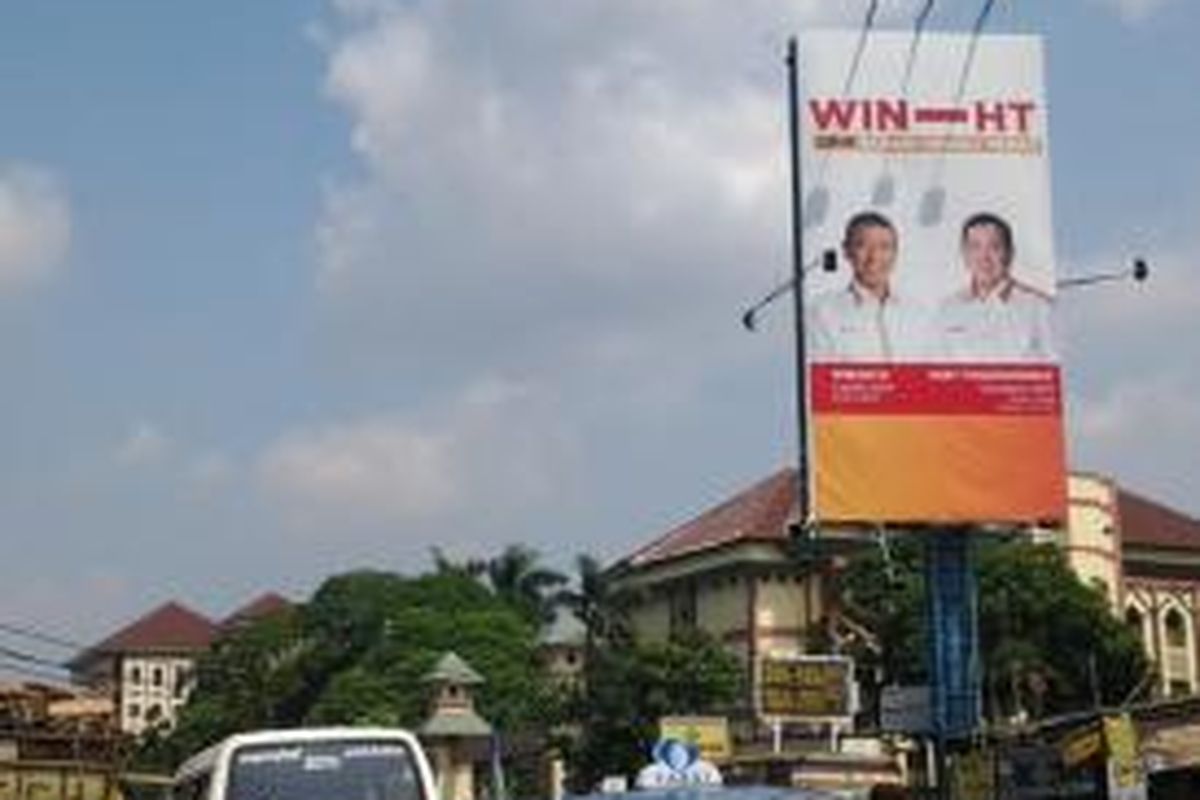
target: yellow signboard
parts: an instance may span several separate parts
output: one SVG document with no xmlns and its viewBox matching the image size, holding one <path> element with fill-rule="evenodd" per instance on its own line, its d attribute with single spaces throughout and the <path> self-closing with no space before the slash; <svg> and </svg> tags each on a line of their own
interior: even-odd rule
<svg viewBox="0 0 1200 800">
<path fill-rule="evenodd" d="M 1137 733 L 1128 714 L 1118 716 L 1106 717 L 1103 721 L 1104 734 L 1109 756 L 1109 796 L 1115 800 L 1129 800 L 1146 797 L 1145 779 L 1138 750 Z"/>
<path fill-rule="evenodd" d="M 702 759 L 716 763 L 727 761 L 732 757 L 732 749 L 728 723 L 726 717 L 675 716 L 660 718 L 660 739 L 671 739 L 695 745 Z"/>
<path fill-rule="evenodd" d="M 1073 768 L 1101 754 L 1104 749 L 1104 736 L 1102 730 L 1097 727 L 1090 727 L 1079 731 L 1074 732 L 1066 737 L 1059 746 L 1060 753 L 1063 765 L 1068 768 Z"/>
<path fill-rule="evenodd" d="M 762 717 L 777 719 L 791 718 L 806 719 L 843 719 L 853 715 L 853 662 L 849 658 L 822 656 L 779 657 L 769 656 L 761 659 L 759 679 L 759 711 Z"/>
<path fill-rule="evenodd" d="M 955 796 L 962 800 L 991 800 L 995 795 L 994 777 L 995 769 L 992 753 L 984 750 L 978 750 L 958 756 L 954 761 L 953 781 L 957 788 Z"/>
</svg>

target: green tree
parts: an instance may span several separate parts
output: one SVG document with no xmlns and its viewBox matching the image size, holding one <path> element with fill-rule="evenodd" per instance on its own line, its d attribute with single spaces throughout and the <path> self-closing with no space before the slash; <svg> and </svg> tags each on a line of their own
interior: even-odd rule
<svg viewBox="0 0 1200 800">
<path fill-rule="evenodd" d="M 1037 716 L 1086 708 L 1096 703 L 1113 705 L 1121 703 L 1143 678 L 1148 666 L 1138 637 L 1112 614 L 1107 598 L 1100 591 L 1081 582 L 1069 566 L 1061 550 L 1053 545 L 1036 545 L 1023 540 L 1007 544 L 986 543 L 980 550 L 980 634 L 983 647 L 986 694 L 989 703 L 997 713 L 1011 714 L 1023 710 Z"/>
<path fill-rule="evenodd" d="M 430 689 L 421 679 L 446 650 L 455 650 L 488 679 L 478 692 L 480 712 L 506 731 L 537 733 L 548 726 L 561 705 L 553 690 L 540 682 L 535 649 L 537 627 L 510 604 L 464 570 L 441 570 L 415 578 L 374 571 L 351 572 L 328 579 L 307 603 L 286 615 L 269 618 L 220 640 L 198 668 L 198 684 L 174 731 L 149 737 L 140 753 L 139 764 L 170 768 L 184 756 L 235 731 L 269 726 L 284 727 L 316 723 L 418 725 L 427 715 Z"/>
<path fill-rule="evenodd" d="M 298 699 L 304 696 L 304 661 L 310 657 L 312 639 L 305 638 L 300 610 L 294 608 L 279 612 L 227 633 L 217 639 L 209 653 L 200 660 L 196 674 L 197 687 L 173 731 L 158 727 L 146 737 L 138 755 L 138 763 L 144 767 L 171 768 L 184 757 L 233 731 L 292 724 Z"/>
<path fill-rule="evenodd" d="M 714 640 L 698 631 L 665 643 L 640 644 L 628 640 L 597 648 L 586 667 L 585 682 L 577 699 L 576 718 L 582 732 L 569 751 L 574 789 L 586 792 L 605 774 L 632 774 L 647 762 L 649 751 L 657 737 L 657 725 L 661 716 L 721 712 L 738 697 L 743 678 L 740 662 Z"/>
<path fill-rule="evenodd" d="M 1137 637 L 1114 616 L 1102 594 L 1079 580 L 1056 545 L 1034 543 L 1024 538 L 1005 540 L 980 538 L 975 545 L 979 580 L 979 626 L 986 712 L 994 719 L 1023 711 L 1036 716 L 1085 709 L 1097 701 L 1116 705 L 1141 681 L 1148 666 Z M 869 667 L 880 669 L 884 683 L 918 683 L 926 681 L 924 581 L 922 571 L 923 543 L 916 536 L 893 542 L 886 556 L 876 547 L 856 555 L 842 578 L 843 600 L 849 613 L 876 632 L 882 646 L 879 655 L 866 651 L 854 653 Z"/>
<path fill-rule="evenodd" d="M 497 595 L 536 625 L 548 623 L 553 617 L 556 593 L 568 580 L 565 575 L 539 565 L 540 555 L 536 550 L 520 545 L 509 545 L 499 555 L 488 560 L 485 568 L 488 584 Z"/>
<path fill-rule="evenodd" d="M 576 576 L 575 585 L 558 591 L 557 603 L 569 609 L 585 625 L 587 654 L 607 644 L 619 645 L 630 637 L 624 609 L 611 591 L 602 564 L 595 558 L 586 554 L 576 556 Z"/>
</svg>

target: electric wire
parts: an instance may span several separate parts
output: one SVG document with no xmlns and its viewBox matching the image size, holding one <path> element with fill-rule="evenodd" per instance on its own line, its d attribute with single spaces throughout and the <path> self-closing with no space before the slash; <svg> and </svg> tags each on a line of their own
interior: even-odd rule
<svg viewBox="0 0 1200 800">
<path fill-rule="evenodd" d="M 62 637 L 50 634 L 29 626 L 6 622 L 0 622 L 0 631 L 24 638 L 58 646 L 67 649 L 77 650 L 86 649 L 86 645 L 81 644 Z"/>
<path fill-rule="evenodd" d="M 806 228 L 818 225 L 823 221 L 828 211 L 829 199 L 829 190 L 825 183 L 825 177 L 829 166 L 830 156 L 826 151 L 817 164 L 815 181 L 803 205 L 803 217 L 802 225 Z M 843 84 L 842 97 L 849 96 L 856 81 L 880 5 L 880 0 L 869 0 L 863 19 L 854 53 Z"/>
<path fill-rule="evenodd" d="M 43 665 L 61 669 L 66 669 L 62 662 L 27 653 L 22 651 L 3 646 L 0 646 L 0 656 L 7 659 L 19 661 L 30 664 Z"/>
<path fill-rule="evenodd" d="M 870 0 L 868 7 L 861 26 L 858 40 L 848 73 L 844 82 L 843 96 L 848 95 L 853 86 L 861 65 L 862 59 L 866 49 L 868 39 L 873 29 L 879 6 L 879 0 Z"/>
<path fill-rule="evenodd" d="M 929 227 L 941 224 L 945 208 L 946 192 L 943 182 L 946 159 L 946 152 L 941 152 L 933 164 L 930 181 L 921 198 L 918 214 L 918 218 L 922 225 Z M 980 39 L 993 10 L 996 0 L 985 0 L 973 25 L 966 56 L 963 63 L 954 97 L 955 105 L 961 105 L 972 75 Z"/>
<path fill-rule="evenodd" d="M 44 680 L 53 680 L 59 683 L 66 683 L 70 682 L 69 676 L 60 672 L 56 672 L 48 668 L 33 666 L 16 661 L 12 661 L 0 655 L 0 671 L 22 676 L 38 678 Z"/>
<path fill-rule="evenodd" d="M 995 0 L 985 0 L 973 26 L 967 55 L 959 79 L 956 95 L 956 99 L 960 101 L 965 93 L 973 68 L 979 40 L 995 5 Z"/>
</svg>

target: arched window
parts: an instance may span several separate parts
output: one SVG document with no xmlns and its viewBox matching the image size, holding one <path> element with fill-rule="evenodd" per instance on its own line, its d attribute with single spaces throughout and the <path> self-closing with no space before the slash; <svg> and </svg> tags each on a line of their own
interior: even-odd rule
<svg viewBox="0 0 1200 800">
<path fill-rule="evenodd" d="M 1131 606 L 1127 608 L 1125 615 L 1125 623 L 1133 632 L 1145 646 L 1145 639 L 1144 616 L 1140 610 L 1135 606 Z"/>
<path fill-rule="evenodd" d="M 1186 623 L 1183 615 L 1178 609 L 1172 608 L 1167 613 L 1164 619 L 1164 623 L 1167 647 L 1186 647 L 1187 641 Z"/>
</svg>

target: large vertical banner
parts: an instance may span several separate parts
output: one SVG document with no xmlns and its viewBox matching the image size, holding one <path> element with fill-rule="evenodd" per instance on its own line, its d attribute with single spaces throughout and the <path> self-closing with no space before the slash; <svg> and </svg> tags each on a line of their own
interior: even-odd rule
<svg viewBox="0 0 1200 800">
<path fill-rule="evenodd" d="M 836 272 L 810 270 L 805 278 L 814 512 L 820 520 L 835 522 L 997 522 L 1061 520 L 1065 515 L 1065 466 L 1060 374 L 1051 320 L 1056 286 L 1041 40 L 1035 37 L 889 33 L 820 32 L 800 39 L 802 204 L 805 257 L 817 263 L 828 250 L 839 254 Z"/>
</svg>

